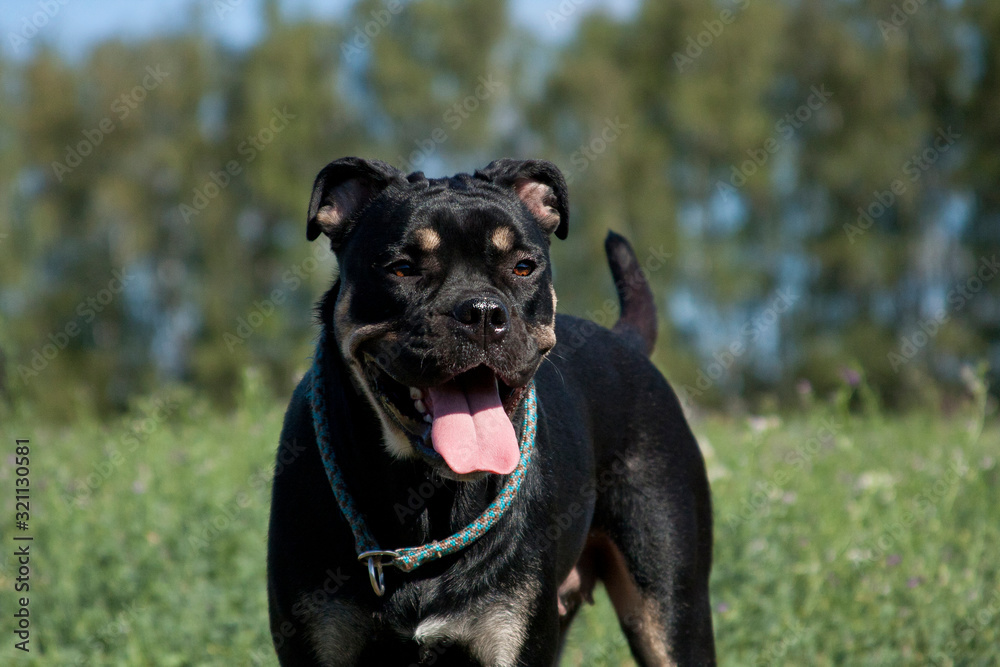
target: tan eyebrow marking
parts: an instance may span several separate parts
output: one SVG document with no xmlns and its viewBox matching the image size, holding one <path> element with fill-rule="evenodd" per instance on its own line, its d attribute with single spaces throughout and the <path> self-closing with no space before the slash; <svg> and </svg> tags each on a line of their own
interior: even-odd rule
<svg viewBox="0 0 1000 667">
<path fill-rule="evenodd" d="M 438 248 L 441 242 L 441 237 L 435 230 L 428 228 L 423 228 L 416 230 L 415 235 L 420 249 L 425 252 L 432 252 Z"/>
<path fill-rule="evenodd" d="M 493 244 L 502 252 L 506 252 L 513 248 L 514 242 L 514 235 L 513 231 L 510 227 L 502 226 L 497 228 L 493 231 L 491 239 Z"/>
</svg>

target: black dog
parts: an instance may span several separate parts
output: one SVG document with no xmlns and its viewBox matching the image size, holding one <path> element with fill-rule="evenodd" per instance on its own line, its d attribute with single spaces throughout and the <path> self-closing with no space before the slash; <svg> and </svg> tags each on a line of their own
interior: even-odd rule
<svg viewBox="0 0 1000 667">
<path fill-rule="evenodd" d="M 553 666 L 570 622 L 599 579 L 605 586 L 639 665 L 711 665 L 715 660 L 708 589 L 712 544 L 709 490 L 702 458 L 671 387 L 648 359 L 657 331 L 652 296 L 628 242 L 612 233 L 605 244 L 623 308 L 613 332 L 576 317 L 556 316 L 548 249 L 551 235 L 566 238 L 568 218 L 566 183 L 555 165 L 542 161 L 498 160 L 478 172 L 437 180 L 403 173 L 380 161 L 347 158 L 330 163 L 317 176 L 309 209 L 307 237 L 328 236 L 339 263 L 339 278 L 317 307 L 325 342 L 319 366 L 297 388 L 284 421 L 274 482 L 269 539 L 268 580 L 272 636 L 282 665 L 385 666 L 432 665 Z M 358 516 L 383 549 L 415 547 L 448 537 L 476 521 L 510 478 L 523 478 L 516 497 L 492 528 L 470 544 L 408 572 L 385 566 L 383 596 L 377 594 L 376 558 L 359 563 L 352 526 L 331 490 L 314 427 L 312 377 L 316 376 L 325 399 L 331 451 Z M 537 391 L 537 435 L 530 464 L 512 475 L 528 437 L 523 431 L 532 380 Z"/>
</svg>

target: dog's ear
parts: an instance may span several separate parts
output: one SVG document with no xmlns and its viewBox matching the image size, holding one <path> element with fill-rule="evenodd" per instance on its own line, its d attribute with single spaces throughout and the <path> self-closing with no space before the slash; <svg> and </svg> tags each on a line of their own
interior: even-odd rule
<svg viewBox="0 0 1000 667">
<path fill-rule="evenodd" d="M 321 233 L 330 238 L 332 250 L 337 250 L 352 227 L 355 216 L 383 190 L 394 181 L 403 177 L 402 173 L 390 165 L 379 160 L 367 160 L 355 157 L 345 157 L 330 163 L 320 171 L 315 180 L 309 205 L 307 227 L 307 239 L 313 242 Z"/>
<path fill-rule="evenodd" d="M 519 160 L 504 158 L 492 162 L 483 169 L 476 172 L 476 177 L 491 181 L 503 187 L 511 187 L 548 235 L 554 233 L 558 238 L 565 239 L 568 231 L 568 192 L 566 182 L 560 170 L 550 162 L 542 160 Z"/>
</svg>

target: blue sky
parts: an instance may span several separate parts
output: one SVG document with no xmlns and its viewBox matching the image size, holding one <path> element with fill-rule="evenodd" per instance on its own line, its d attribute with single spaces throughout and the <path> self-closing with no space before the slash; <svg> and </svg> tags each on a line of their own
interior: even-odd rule
<svg viewBox="0 0 1000 667">
<path fill-rule="evenodd" d="M 262 0 L 161 0 L 147 3 L 122 0 L 4 0 L 0 21 L 3 55 L 23 58 L 30 54 L 35 43 L 42 40 L 55 45 L 66 55 L 78 56 L 95 43 L 109 37 L 140 38 L 161 32 L 181 29 L 189 20 L 195 7 L 201 5 L 206 25 L 226 43 L 234 45 L 248 45 L 258 36 L 261 28 L 259 19 Z M 512 13 L 516 22 L 531 29 L 544 39 L 559 40 L 567 36 L 580 17 L 591 11 L 602 9 L 618 16 L 626 16 L 635 10 L 639 0 L 512 0 Z M 353 3 L 349 1 L 285 0 L 281 4 L 289 16 L 307 15 L 332 18 L 343 17 Z M 566 21 L 551 22 L 552 13 L 560 12 L 561 6 L 567 17 Z M 215 5 L 234 7 L 220 18 Z M 40 28 L 33 36 L 32 18 Z"/>
</svg>

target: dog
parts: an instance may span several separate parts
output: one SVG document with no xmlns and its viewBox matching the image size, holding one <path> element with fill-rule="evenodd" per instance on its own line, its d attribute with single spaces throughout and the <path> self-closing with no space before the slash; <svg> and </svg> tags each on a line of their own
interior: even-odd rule
<svg viewBox="0 0 1000 667">
<path fill-rule="evenodd" d="M 321 333 L 314 367 L 298 386 L 288 407 L 278 448 L 268 539 L 268 592 L 271 633 L 281 666 L 540 666 L 556 665 L 568 627 L 598 581 L 604 584 L 636 662 L 643 666 L 716 664 L 708 587 L 712 552 L 712 511 L 704 462 L 675 394 L 649 358 L 657 333 L 652 294 L 629 242 L 612 232 L 604 243 L 621 304 L 620 319 L 611 330 L 578 318 L 557 314 L 549 254 L 551 236 L 564 239 L 569 228 L 567 186 L 559 169 L 547 161 L 500 159 L 473 173 L 431 180 L 419 172 L 407 175 L 381 161 L 349 157 L 328 164 L 315 179 L 308 212 L 307 239 L 327 236 L 340 273 L 316 309 Z M 417 549 L 429 560 L 409 570 L 402 553 Z"/>
</svg>

